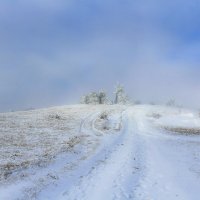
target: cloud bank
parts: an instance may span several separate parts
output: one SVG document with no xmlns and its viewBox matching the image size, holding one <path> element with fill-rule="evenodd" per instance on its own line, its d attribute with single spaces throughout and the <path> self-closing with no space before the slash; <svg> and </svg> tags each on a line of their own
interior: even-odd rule
<svg viewBox="0 0 200 200">
<path fill-rule="evenodd" d="M 192 107 L 200 107 L 200 69 L 199 65 L 200 61 L 200 4 L 197 0 L 187 1 L 176 0 L 169 2 L 162 0 L 138 0 L 134 1 L 128 0 L 123 1 L 119 0 L 115 1 L 83 0 L 66 1 L 62 0 L 55 1 L 51 0 L 32 0 L 28 1 L 22 0 L 9 1 L 1 0 L 0 6 L 0 111 L 5 111 L 13 109 L 23 109 L 29 107 L 43 107 L 78 102 L 79 96 L 92 90 L 103 88 L 111 93 L 116 82 L 123 83 L 132 99 L 139 99 L 145 102 L 153 101 L 160 102 L 165 102 L 170 98 L 174 98 L 181 104 Z"/>
</svg>

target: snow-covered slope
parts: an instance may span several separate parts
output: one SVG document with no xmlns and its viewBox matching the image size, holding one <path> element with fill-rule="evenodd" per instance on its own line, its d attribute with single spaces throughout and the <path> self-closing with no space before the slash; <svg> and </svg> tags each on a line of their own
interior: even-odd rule
<svg viewBox="0 0 200 200">
<path fill-rule="evenodd" d="M 0 200 L 28 199 L 47 200 L 104 200 L 118 199 L 123 200 L 127 199 L 146 200 L 171 200 L 175 199 L 186 200 L 198 200 L 200 195 L 200 119 L 197 112 L 176 108 L 143 105 L 139 106 L 88 106 L 78 105 L 74 106 L 58 107 L 32 111 L 0 114 L 0 141 L 1 145 L 0 152 Z"/>
</svg>

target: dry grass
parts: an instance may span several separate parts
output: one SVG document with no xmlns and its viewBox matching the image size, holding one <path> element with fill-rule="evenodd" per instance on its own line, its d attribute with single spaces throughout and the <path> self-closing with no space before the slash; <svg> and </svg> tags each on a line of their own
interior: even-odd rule
<svg viewBox="0 0 200 200">
<path fill-rule="evenodd" d="M 152 114 L 147 114 L 147 118 L 148 117 L 156 119 L 159 119 L 163 116 L 161 114 L 157 113 L 150 113 Z"/>
<path fill-rule="evenodd" d="M 101 113 L 99 117 L 101 120 L 108 120 L 108 117 L 109 113 L 105 111 L 106 112 Z"/>
<path fill-rule="evenodd" d="M 163 126 L 162 128 L 167 131 L 179 134 L 188 135 L 200 135 L 200 128 L 189 128 L 177 127 L 173 127 Z"/>
<path fill-rule="evenodd" d="M 116 110 L 112 109 L 102 112 L 96 120 L 94 126 L 95 124 L 95 128 L 106 133 L 120 131 L 122 126 L 122 121 L 121 114 L 123 110 L 124 109 L 120 108 Z M 114 120 L 109 120 L 113 118 L 113 116 L 118 117 L 118 119 L 115 119 L 115 123 L 110 123 Z"/>
<path fill-rule="evenodd" d="M 4 113 L 0 113 L 0 183 L 14 180 L 16 176 L 19 177 L 24 176 L 24 170 L 33 167 L 44 167 L 54 160 L 58 154 L 70 152 L 71 153 L 78 153 L 73 149 L 79 144 L 85 145 L 91 140 L 95 142 L 94 138 L 92 139 L 87 132 L 85 133 L 80 132 L 81 125 L 85 118 L 86 118 L 93 113 L 108 109 L 107 107 L 89 106 L 81 106 L 79 107 L 64 107 L 20 112 Z M 109 123 L 105 124 L 107 122 L 110 115 L 110 108 L 108 112 L 103 112 L 98 119 L 101 131 L 105 127 L 106 131 L 112 128 Z"/>
<path fill-rule="evenodd" d="M 0 116 L 0 181 L 7 179 L 16 171 L 25 169 L 29 167 L 38 166 L 45 166 L 54 159 L 56 155 L 62 152 L 66 152 L 70 151 L 78 144 L 82 143 L 86 139 L 87 135 L 80 135 L 79 130 L 80 125 L 82 120 L 88 115 L 88 112 L 93 112 L 96 108 L 91 107 L 91 108 L 86 107 L 74 108 L 67 107 L 63 108 L 55 108 L 43 110 L 27 111 L 23 112 L 9 113 L 1 113 Z"/>
</svg>

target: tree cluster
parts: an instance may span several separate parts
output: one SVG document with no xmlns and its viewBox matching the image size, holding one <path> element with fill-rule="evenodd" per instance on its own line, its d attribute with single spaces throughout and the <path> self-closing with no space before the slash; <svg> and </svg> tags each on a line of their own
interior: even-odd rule
<svg viewBox="0 0 200 200">
<path fill-rule="evenodd" d="M 97 104 L 119 104 L 124 105 L 129 103 L 129 99 L 125 92 L 124 87 L 122 85 L 118 84 L 115 89 L 114 96 L 114 100 L 110 100 L 107 95 L 107 93 L 102 90 L 98 92 L 92 92 L 88 94 L 83 96 L 81 99 L 81 103 L 84 104 L 92 104 L 96 105 Z"/>
</svg>

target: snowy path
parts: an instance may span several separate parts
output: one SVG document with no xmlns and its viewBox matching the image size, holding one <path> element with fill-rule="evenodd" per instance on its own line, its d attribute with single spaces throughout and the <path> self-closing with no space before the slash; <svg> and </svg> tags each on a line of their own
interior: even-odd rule
<svg viewBox="0 0 200 200">
<path fill-rule="evenodd" d="M 85 176 L 81 177 L 81 180 L 68 191 L 59 199 L 80 200 L 100 200 L 104 199 L 111 200 L 119 199 L 123 200 L 127 199 L 148 200 L 171 200 L 175 199 L 186 200 L 198 200 L 200 193 L 200 169 L 199 160 L 195 159 L 194 155 L 198 153 L 200 149 L 199 143 L 194 143 L 200 141 L 195 139 L 188 141 L 183 137 L 168 136 L 161 132 L 151 127 L 146 117 L 147 110 L 139 107 L 140 108 L 127 110 L 124 115 L 124 128 L 121 135 L 115 143 L 102 151 L 101 154 L 105 154 L 107 152 L 105 159 L 100 160 L 93 166 L 91 171 Z"/>
<path fill-rule="evenodd" d="M 137 113 L 138 133 L 143 139 L 143 146 L 146 150 L 145 154 L 145 164 L 144 177 L 140 179 L 140 187 L 138 187 L 135 194 L 136 199 L 141 200 L 149 199 L 158 200 L 171 200 L 175 199 L 184 200 L 198 200 L 200 195 L 200 140 L 199 136 L 195 137 L 195 136 L 172 135 L 168 135 L 161 131 L 151 127 L 149 123 L 146 119 L 144 109 L 139 109 L 135 112 Z"/>
<path fill-rule="evenodd" d="M 150 114 L 160 112 L 160 108 L 155 106 L 136 106 L 128 107 L 122 114 L 122 131 L 107 134 L 95 128 L 95 121 L 99 115 L 99 111 L 91 114 L 82 121 L 79 132 L 82 136 L 86 133 L 91 136 L 84 147 L 84 151 L 79 154 L 72 154 L 71 156 L 61 155 L 54 164 L 40 170 L 39 174 L 32 177 L 33 180 L 27 193 L 22 198 L 13 196 L 12 200 L 18 199 L 55 200 L 124 200 L 128 199 L 139 200 L 199 200 L 200 192 L 200 136 L 186 136 L 182 135 L 168 134 L 162 129 L 155 126 L 156 118 L 154 119 L 148 116 Z M 22 189 L 19 184 L 19 193 L 27 189 L 27 185 L 22 183 Z M 168 112 L 174 115 L 175 111 L 168 110 L 164 115 Z M 41 177 L 49 177 L 42 180 Z"/>
<path fill-rule="evenodd" d="M 139 151 L 140 147 L 140 144 L 134 142 L 133 131 L 132 126 L 128 126 L 133 123 L 128 122 L 131 120 L 128 116 L 125 116 L 124 121 L 124 128 L 122 133 L 113 144 L 109 147 L 102 149 L 101 155 L 107 155 L 101 160 L 96 159 L 98 161 L 95 166 L 92 167 L 92 171 L 81 179 L 77 184 L 71 188 L 67 195 L 60 199 L 77 199 L 88 200 L 117 199 L 132 199 L 134 196 L 134 192 L 133 188 L 137 186 L 138 182 L 140 165 L 139 160 L 140 155 L 136 155 L 136 151 Z"/>
</svg>

